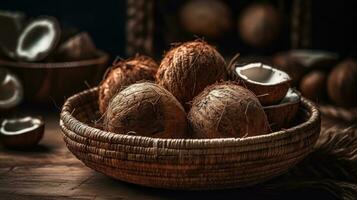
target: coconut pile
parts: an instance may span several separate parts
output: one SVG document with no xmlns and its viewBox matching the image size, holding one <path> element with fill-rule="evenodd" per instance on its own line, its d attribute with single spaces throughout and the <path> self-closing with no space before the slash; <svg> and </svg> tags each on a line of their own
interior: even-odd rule
<svg viewBox="0 0 357 200">
<path fill-rule="evenodd" d="M 158 138 L 240 138 L 260 135 L 289 126 L 294 119 L 300 100 L 299 94 L 295 91 L 290 89 L 290 76 L 284 72 L 260 63 L 254 63 L 244 66 L 228 66 L 222 56 L 215 48 L 203 41 L 197 40 L 175 46 L 165 54 L 159 65 L 150 57 L 139 55 L 132 58 L 115 63 L 107 72 L 99 87 L 99 96 L 98 100 L 99 110 L 103 117 L 103 129 L 112 132 L 119 134 L 144 136 Z M 278 117 L 273 113 L 280 112 Z M 286 117 L 280 116 L 286 113 Z"/>
<path fill-rule="evenodd" d="M 357 91 L 356 87 L 357 83 L 357 60 L 354 58 L 340 58 L 338 54 L 319 50 L 296 49 L 286 52 L 279 53 L 273 57 L 273 63 L 280 69 L 284 70 L 292 76 L 293 80 L 293 84 L 297 86 L 301 92 L 303 96 L 308 98 L 318 103 L 331 103 L 339 107 L 347 108 L 348 109 L 357 107 Z"/>
</svg>

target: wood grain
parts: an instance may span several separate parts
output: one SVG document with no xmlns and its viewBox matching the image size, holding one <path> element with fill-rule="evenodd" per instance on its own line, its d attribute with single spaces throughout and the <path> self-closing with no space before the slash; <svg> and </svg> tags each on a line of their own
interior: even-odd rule
<svg viewBox="0 0 357 200">
<path fill-rule="evenodd" d="M 248 197 L 254 194 L 254 199 L 259 197 L 250 190 L 233 190 L 210 192 L 189 192 L 165 190 L 142 187 L 112 179 L 90 169 L 85 166 L 69 152 L 64 143 L 62 137 L 58 123 L 59 119 L 55 114 L 43 114 L 46 122 L 45 136 L 38 146 L 29 150 L 10 150 L 0 147 L 0 199 L 14 199 L 18 200 L 27 199 L 71 199 L 75 200 L 90 199 L 192 199 L 200 198 L 213 199 L 219 198 L 223 195 L 234 198 L 238 196 L 244 197 Z"/>
<path fill-rule="evenodd" d="M 325 191 L 306 191 L 298 189 L 293 192 L 282 193 L 278 192 L 279 198 L 274 194 L 268 194 L 261 191 L 258 186 L 249 188 L 214 191 L 198 191 L 194 192 L 176 191 L 148 188 L 143 187 L 115 180 L 92 170 L 84 165 L 69 152 L 64 143 L 62 137 L 58 123 L 59 119 L 57 114 L 53 113 L 38 113 L 36 110 L 35 115 L 42 115 L 46 122 L 45 136 L 38 147 L 28 150 L 9 150 L 0 147 L 0 200 L 51 199 L 68 199 L 72 200 L 103 199 L 123 199 L 121 200 L 133 199 L 203 199 L 207 200 L 212 199 L 262 199 L 266 200 L 271 199 L 299 199 L 307 197 L 305 196 L 313 197 L 315 192 L 317 198 L 327 194 Z"/>
</svg>

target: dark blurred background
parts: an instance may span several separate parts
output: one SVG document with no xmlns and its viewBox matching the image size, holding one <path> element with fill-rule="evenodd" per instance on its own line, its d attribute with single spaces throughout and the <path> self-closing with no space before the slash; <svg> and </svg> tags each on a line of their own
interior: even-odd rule
<svg viewBox="0 0 357 200">
<path fill-rule="evenodd" d="M 29 1 L 17 0 L 0 0 L 0 10 L 21 11 L 30 17 L 36 17 L 42 15 L 48 15 L 56 17 L 64 26 L 72 26 L 84 31 L 88 31 L 92 37 L 98 48 L 104 50 L 112 55 L 124 55 L 125 35 L 126 0 L 104 0 L 98 1 L 76 0 L 33 0 Z"/>
<path fill-rule="evenodd" d="M 33 17 L 41 15 L 51 15 L 57 17 L 65 26 L 75 26 L 81 30 L 85 30 L 89 32 L 93 38 L 98 48 L 105 50 L 113 56 L 119 55 L 125 58 L 125 31 L 126 9 L 126 0 L 104 0 L 98 1 L 76 0 L 51 0 L 47 1 L 41 0 L 33 0 L 29 1 L 19 0 L 1 0 L 0 7 L 1 10 L 17 10 L 25 12 L 28 16 Z M 357 16 L 356 9 L 357 2 L 352 0 L 331 0 L 327 1 L 321 0 L 314 0 L 312 3 L 312 48 L 329 50 L 337 52 L 344 56 L 351 55 L 356 56 L 357 32 L 356 26 Z M 242 52 L 251 52 L 252 50 L 245 46 L 238 43 L 233 43 L 238 51 Z M 253 1 L 241 0 L 242 1 L 233 2 L 232 6 L 239 5 L 247 5 Z M 183 1 L 167 1 L 168 4 L 179 7 Z M 289 48 L 289 44 L 284 44 L 277 50 L 282 50 Z M 167 46 L 162 46 L 159 52 Z M 158 1 L 159 3 L 166 2 L 166 1 Z M 159 5 L 161 8 L 166 6 Z M 286 1 L 288 5 L 290 1 Z"/>
</svg>

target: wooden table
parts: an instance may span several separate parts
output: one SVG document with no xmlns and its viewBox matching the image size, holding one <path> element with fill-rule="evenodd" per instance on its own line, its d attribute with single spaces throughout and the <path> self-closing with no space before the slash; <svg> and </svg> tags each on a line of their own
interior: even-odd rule
<svg viewBox="0 0 357 200">
<path fill-rule="evenodd" d="M 46 123 L 45 130 L 45 136 L 37 147 L 30 150 L 11 150 L 0 147 L 0 200 L 15 199 L 191 199 L 195 199 L 204 197 L 216 199 L 226 195 L 233 197 L 242 196 L 249 196 L 250 190 L 231 190 L 212 192 L 187 192 L 166 190 L 147 188 L 115 180 L 88 168 L 72 155 L 66 147 L 59 127 L 59 118 L 58 113 L 47 113 L 43 111 L 35 111 L 35 115 L 43 115 Z"/>
<path fill-rule="evenodd" d="M 257 192 L 254 188 L 214 191 L 188 192 L 147 188 L 115 180 L 92 170 L 85 166 L 70 153 L 62 139 L 62 135 L 59 126 L 59 111 L 50 113 L 43 111 L 30 112 L 36 115 L 40 114 L 44 117 L 46 124 L 45 136 L 38 147 L 25 151 L 4 149 L 0 147 L 0 200 L 15 199 L 206 199 L 250 199 L 248 200 L 263 199 L 273 199 Z M 290 196 L 289 199 L 299 199 L 307 195 L 299 192 Z"/>
</svg>

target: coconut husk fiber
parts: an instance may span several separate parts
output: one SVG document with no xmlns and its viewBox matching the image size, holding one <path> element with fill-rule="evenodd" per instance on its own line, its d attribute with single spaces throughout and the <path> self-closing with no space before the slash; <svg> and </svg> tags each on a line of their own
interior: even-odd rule
<svg viewBox="0 0 357 200">
<path fill-rule="evenodd" d="M 323 126 L 318 140 L 311 154 L 286 174 L 282 176 L 256 187 L 258 192 L 270 199 L 336 199 L 353 200 L 357 199 L 357 124 L 346 126 L 342 126 L 338 123 L 331 121 L 323 120 Z"/>
</svg>

